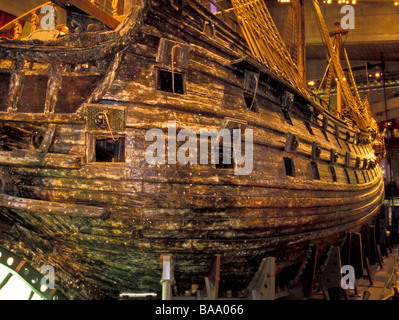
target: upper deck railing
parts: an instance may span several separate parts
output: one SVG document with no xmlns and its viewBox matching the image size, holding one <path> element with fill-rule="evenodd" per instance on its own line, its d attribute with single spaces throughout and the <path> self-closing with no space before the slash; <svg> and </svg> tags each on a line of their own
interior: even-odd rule
<svg viewBox="0 0 399 320">
<path fill-rule="evenodd" d="M 125 17 L 124 12 L 124 0 L 58 0 L 54 2 L 50 1 L 32 9 L 16 18 L 0 28 L 0 34 L 3 33 L 7 34 L 15 39 L 23 39 L 28 38 L 34 32 L 40 29 L 55 29 L 65 34 L 70 32 L 65 24 L 59 22 L 63 19 L 57 16 L 55 7 L 61 4 L 64 9 L 71 5 L 76 7 L 85 12 L 90 16 L 95 18 L 111 29 L 115 29 Z M 49 10 L 46 11 L 47 8 L 53 8 L 53 24 L 46 23 L 42 24 L 43 21 L 48 21 L 48 16 Z M 29 26 L 25 26 L 27 22 Z"/>
</svg>

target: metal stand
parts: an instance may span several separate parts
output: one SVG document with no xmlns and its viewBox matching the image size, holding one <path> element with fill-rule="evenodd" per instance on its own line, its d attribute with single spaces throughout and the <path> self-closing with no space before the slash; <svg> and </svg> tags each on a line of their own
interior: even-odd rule
<svg viewBox="0 0 399 320">
<path fill-rule="evenodd" d="M 172 298 L 172 291 L 171 287 L 173 283 L 174 279 L 173 271 L 172 256 L 171 254 L 162 254 L 160 258 L 162 261 L 162 276 L 161 280 L 162 286 L 162 300 L 171 300 Z"/>
<path fill-rule="evenodd" d="M 268 257 L 263 259 L 258 269 L 248 287 L 244 290 L 239 293 L 239 297 L 251 300 L 275 300 L 275 257 Z"/>
<path fill-rule="evenodd" d="M 324 261 L 316 275 L 318 256 L 318 246 L 309 243 L 305 258 L 294 280 L 290 282 L 289 296 L 298 294 L 302 286 L 302 297 L 311 298 L 316 284 L 318 289 L 322 291 L 326 300 L 349 299 L 349 290 L 354 290 L 355 295 L 358 295 L 357 279 L 362 279 L 365 268 L 371 285 L 373 285 L 373 279 L 369 259 L 374 259 L 383 270 L 383 260 L 381 252 L 380 243 L 376 243 L 375 231 L 376 227 L 372 225 L 367 225 L 363 233 L 348 233 L 344 241 L 338 246 L 331 246 Z M 276 272 L 276 258 L 268 257 L 262 260 L 257 271 L 246 289 L 237 293 L 237 299 L 260 300 L 276 300 L 275 276 Z M 203 284 L 200 290 L 192 290 L 184 296 L 174 297 L 178 299 L 185 299 L 194 298 L 193 294 L 197 293 L 196 299 L 217 300 L 219 296 L 220 270 L 221 264 L 221 254 L 215 254 L 212 259 Z M 172 254 L 162 254 L 160 258 L 162 262 L 162 300 L 173 300 L 172 286 L 174 282 Z M 232 292 L 228 291 L 228 297 L 232 298 Z M 340 272 L 347 274 L 345 280 Z M 350 279 L 348 271 L 350 265 Z M 380 234 L 382 240 L 384 233 Z M 342 265 L 347 266 L 342 270 Z M 280 297 L 280 292 L 276 295 Z"/>
<path fill-rule="evenodd" d="M 341 265 L 340 248 L 336 246 L 331 246 L 327 254 L 326 262 L 320 269 L 319 273 L 317 277 L 318 286 L 322 291 L 326 300 L 335 299 L 333 300 L 338 300 L 340 296 L 341 282 Z"/>
</svg>

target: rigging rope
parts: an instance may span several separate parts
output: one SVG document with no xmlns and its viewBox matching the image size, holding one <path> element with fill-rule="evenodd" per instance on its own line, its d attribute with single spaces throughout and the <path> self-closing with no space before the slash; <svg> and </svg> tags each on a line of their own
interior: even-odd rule
<svg viewBox="0 0 399 320">
<path fill-rule="evenodd" d="M 240 26 L 249 46 L 253 56 L 277 75 L 281 77 L 306 96 L 311 99 L 312 97 L 308 88 L 279 33 L 263 0 L 232 0 L 232 4 Z M 350 70 L 350 79 L 354 89 L 354 95 L 346 78 L 337 53 L 324 20 L 317 0 L 313 0 L 313 6 L 320 31 L 321 31 L 323 41 L 327 47 L 329 64 L 328 73 L 329 76 L 327 85 L 331 85 L 331 76 L 335 76 L 342 89 L 343 103 L 343 113 L 349 116 L 362 129 L 367 131 L 370 126 L 374 127 L 375 120 L 372 117 L 368 101 L 361 99 L 354 81 L 353 75 Z"/>
<path fill-rule="evenodd" d="M 253 96 L 252 102 L 250 106 L 249 110 L 252 110 L 253 107 L 255 102 L 257 90 L 258 88 L 258 82 L 259 84 L 258 78 L 257 76 L 253 74 L 253 76 L 255 79 L 256 84 Z"/>
<path fill-rule="evenodd" d="M 179 44 L 177 44 L 173 46 L 171 50 L 171 65 L 172 81 L 172 92 L 175 93 L 175 80 L 174 73 L 175 75 L 174 70 L 174 50 L 179 47 Z"/>
<path fill-rule="evenodd" d="M 109 110 L 103 112 L 103 113 L 105 117 L 109 132 L 110 132 L 112 140 L 116 142 L 117 141 L 119 140 L 119 137 L 115 138 L 113 134 L 109 119 L 108 114 Z"/>
<path fill-rule="evenodd" d="M 313 0 L 313 6 L 318 23 L 325 41 L 327 45 L 328 53 L 332 61 L 332 65 L 334 69 L 335 74 L 342 89 L 344 104 L 343 111 L 351 116 L 351 117 L 362 130 L 367 130 L 368 125 L 367 121 L 362 113 L 362 107 L 363 103 L 359 104 L 356 98 L 354 97 L 347 81 L 345 81 L 346 78 L 337 54 L 335 50 L 326 25 L 324 20 L 317 0 Z"/>
<path fill-rule="evenodd" d="M 316 92 L 316 95 L 320 92 L 322 85 L 326 76 L 328 75 L 326 88 L 327 87 L 328 89 L 329 83 L 330 81 L 331 83 L 331 75 L 332 77 L 331 68 L 331 57 L 328 61 L 328 55 L 327 57 L 328 63 L 324 74 L 319 86 Z M 326 90 L 327 92 L 327 89 Z"/>
<path fill-rule="evenodd" d="M 280 35 L 263 0 L 255 0 L 251 1 L 245 0 L 232 0 L 233 7 L 244 35 L 248 43 L 254 57 L 262 63 L 270 68 L 273 72 L 282 77 L 294 87 L 308 97 L 311 97 L 304 80 L 301 75 L 287 48 Z"/>
</svg>

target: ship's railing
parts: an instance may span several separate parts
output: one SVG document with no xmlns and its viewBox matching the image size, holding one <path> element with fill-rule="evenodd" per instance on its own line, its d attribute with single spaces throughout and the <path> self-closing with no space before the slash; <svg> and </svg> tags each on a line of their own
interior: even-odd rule
<svg viewBox="0 0 399 320">
<path fill-rule="evenodd" d="M 9 37 L 15 39 L 20 39 L 29 38 L 30 35 L 37 30 L 42 29 L 55 29 L 64 34 L 69 31 L 65 24 L 65 17 L 60 19 L 57 14 L 56 5 L 50 1 L 28 11 L 0 28 L 0 34 L 4 34 Z M 124 12 L 124 0 L 68 0 L 67 2 L 77 7 L 102 22 L 114 30 L 125 17 Z M 53 19 L 52 23 L 48 23 L 49 19 Z M 49 14 L 54 16 L 49 18 Z M 43 24 L 43 19 L 46 22 Z"/>
<path fill-rule="evenodd" d="M 0 112 L 2 116 L 7 115 L 14 116 L 18 114 L 28 114 L 36 116 L 42 115 L 49 116 L 56 114 L 76 114 L 86 99 L 90 98 L 109 68 L 109 61 L 101 60 L 77 64 L 36 62 L 21 58 L 17 58 L 14 60 L 0 60 L 0 92 L 5 92 L 7 93 L 0 102 Z M 68 94 L 68 90 L 73 90 L 74 94 Z M 73 84 L 76 82 L 80 84 L 77 87 Z"/>
<path fill-rule="evenodd" d="M 53 11 L 55 13 L 55 9 L 51 1 L 50 1 L 32 9 L 13 20 L 8 23 L 0 28 L 0 34 L 5 34 L 10 37 L 14 39 L 20 39 L 24 38 L 28 36 L 35 31 L 41 29 L 40 16 L 45 16 L 40 12 L 44 9 L 49 6 Z M 54 15 L 54 27 L 60 30 L 66 25 L 61 25 L 57 24 L 57 14 Z M 30 28 L 28 27 L 30 23 Z"/>
<path fill-rule="evenodd" d="M 327 111 L 331 114 L 337 118 L 342 119 L 344 118 L 344 115 L 327 103 L 324 99 L 312 92 L 312 96 L 313 100 L 323 107 L 323 109 Z"/>
<path fill-rule="evenodd" d="M 91 3 L 99 8 L 116 19 L 120 21 L 121 21 L 125 18 L 124 11 L 124 0 L 90 0 Z"/>
<path fill-rule="evenodd" d="M 222 5 L 215 0 L 198 0 L 200 3 L 206 7 L 216 16 L 234 30 L 234 31 L 239 32 L 241 31 L 234 12 L 234 9 L 228 1 L 223 4 L 224 6 L 228 5 L 228 7 L 222 7 Z"/>
</svg>

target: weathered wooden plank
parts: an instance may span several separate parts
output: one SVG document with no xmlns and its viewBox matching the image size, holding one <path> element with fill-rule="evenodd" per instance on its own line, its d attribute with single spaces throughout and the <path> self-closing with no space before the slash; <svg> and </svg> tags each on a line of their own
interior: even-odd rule
<svg viewBox="0 0 399 320">
<path fill-rule="evenodd" d="M 106 215 L 106 211 L 102 208 L 98 208 L 94 206 L 89 206 L 72 204 L 68 203 L 60 203 L 40 200 L 28 199 L 0 194 L 0 199 L 3 207 L 7 207 L 13 209 L 25 210 L 30 211 L 47 213 L 58 214 L 73 215 L 77 215 L 99 217 Z"/>
</svg>

